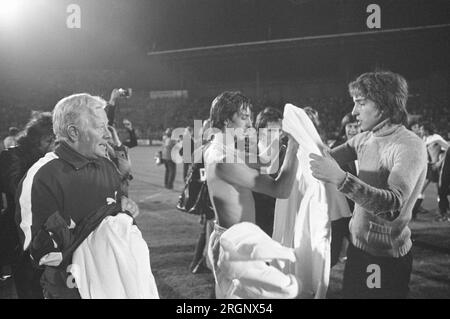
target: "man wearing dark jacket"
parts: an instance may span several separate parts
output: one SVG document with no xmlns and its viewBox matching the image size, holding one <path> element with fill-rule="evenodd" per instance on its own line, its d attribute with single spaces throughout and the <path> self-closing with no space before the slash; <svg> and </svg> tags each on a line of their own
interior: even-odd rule
<svg viewBox="0 0 450 319">
<path fill-rule="evenodd" d="M 447 149 L 444 156 L 439 177 L 438 189 L 439 203 L 439 209 L 441 216 L 441 220 L 446 221 L 450 221 L 450 218 L 447 213 L 449 206 L 448 196 L 450 193 L 450 153 L 449 149 Z"/>
<path fill-rule="evenodd" d="M 176 163 L 172 159 L 172 150 L 177 143 L 175 139 L 172 139 L 172 129 L 167 128 L 163 137 L 162 156 L 163 162 L 165 166 L 165 171 L 164 180 L 165 188 L 169 189 L 173 189 L 176 175 Z"/>
<path fill-rule="evenodd" d="M 53 150 L 54 146 L 54 137 L 52 125 L 52 115 L 48 112 L 36 114 L 28 123 L 17 141 L 17 146 L 4 150 L 0 155 L 0 178 L 2 191 L 6 196 L 6 208 L 2 215 L 0 235 L 0 265 L 11 265 L 13 278 L 15 283 L 18 298 L 23 299 L 42 299 L 43 297 L 39 282 L 41 271 L 36 271 L 32 266 L 29 256 L 20 253 L 17 229 L 14 218 L 15 210 L 15 199 L 19 183 L 30 167 L 48 152 Z"/>
<path fill-rule="evenodd" d="M 75 228 L 81 221 L 100 208 L 112 201 L 120 201 L 123 210 L 127 210 L 134 216 L 138 214 L 138 207 L 134 202 L 126 197 L 119 197 L 121 193 L 122 176 L 117 168 L 106 156 L 108 141 L 111 137 L 107 125 L 108 121 L 104 109 L 106 102 L 100 98 L 85 94 L 75 94 L 59 101 L 53 110 L 53 129 L 59 144 L 54 152 L 48 153 L 30 168 L 19 186 L 18 191 L 16 217 L 21 230 L 20 234 L 21 244 L 24 251 L 29 251 L 30 247 L 38 251 L 40 243 L 37 234 L 43 229 L 49 218 L 58 212 L 70 229 Z M 63 261 L 60 253 L 49 253 L 34 261 L 37 265 L 45 267 L 46 271 L 58 266 Z M 41 281 L 45 298 L 56 298 L 60 297 L 45 289 L 46 283 Z"/>
<path fill-rule="evenodd" d="M 132 124 L 128 119 L 124 119 L 123 122 L 123 124 L 126 130 L 126 136 L 122 142 L 123 144 L 129 148 L 131 148 L 137 146 L 137 138 L 135 130 L 132 126 Z"/>
<path fill-rule="evenodd" d="M 255 216 L 255 223 L 265 232 L 270 236 L 272 236 L 273 230 L 276 198 L 261 193 L 253 192 L 253 195 L 255 203 L 255 210 L 257 213 Z M 270 129 L 274 131 L 277 130 L 281 132 L 282 115 L 280 111 L 271 107 L 267 107 L 263 111 L 259 113 L 256 120 L 255 127 L 259 134 L 261 135 L 263 131 L 262 129 Z M 286 145 L 280 140 L 279 147 L 280 145 L 279 152 L 275 155 L 279 157 L 278 162 L 278 169 L 272 172 L 270 176 L 276 179 L 280 167 L 283 161 L 286 149 Z"/>
</svg>

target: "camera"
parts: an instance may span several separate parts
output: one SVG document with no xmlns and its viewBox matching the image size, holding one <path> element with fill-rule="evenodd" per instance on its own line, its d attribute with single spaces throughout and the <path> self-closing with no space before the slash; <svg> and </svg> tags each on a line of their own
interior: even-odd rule
<svg viewBox="0 0 450 319">
<path fill-rule="evenodd" d="M 120 88 L 119 91 L 120 98 L 121 97 L 129 98 L 132 94 L 132 89 L 130 88 L 124 89 Z"/>
</svg>

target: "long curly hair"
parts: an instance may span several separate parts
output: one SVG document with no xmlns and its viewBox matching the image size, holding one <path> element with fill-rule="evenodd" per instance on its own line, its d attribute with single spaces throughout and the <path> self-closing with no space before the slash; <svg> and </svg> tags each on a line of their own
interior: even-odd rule
<svg viewBox="0 0 450 319">
<path fill-rule="evenodd" d="M 376 71 L 362 74 L 354 81 L 349 84 L 349 92 L 352 97 L 359 96 L 359 95 L 374 101 L 379 110 L 385 112 L 385 117 L 390 119 L 392 123 L 407 125 L 407 118 L 408 114 L 406 108 L 408 96 L 408 84 L 404 77 L 398 74 L 388 71 Z"/>
<path fill-rule="evenodd" d="M 29 150 L 36 150 L 39 148 L 40 144 L 42 138 L 48 136 L 54 136 L 53 129 L 52 114 L 49 112 L 35 112 L 30 120 L 25 127 L 23 131 L 19 134 L 20 136 L 17 141 L 17 144 Z"/>
</svg>

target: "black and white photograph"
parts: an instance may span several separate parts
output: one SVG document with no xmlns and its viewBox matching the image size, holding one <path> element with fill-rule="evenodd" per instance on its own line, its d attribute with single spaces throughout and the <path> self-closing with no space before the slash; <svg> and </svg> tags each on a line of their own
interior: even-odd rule
<svg viewBox="0 0 450 319">
<path fill-rule="evenodd" d="M 152 299 L 152 306 L 172 299 L 164 311 L 168 317 L 277 316 L 283 307 L 280 299 L 450 299 L 450 0 L 0 0 L 0 299 Z"/>
</svg>

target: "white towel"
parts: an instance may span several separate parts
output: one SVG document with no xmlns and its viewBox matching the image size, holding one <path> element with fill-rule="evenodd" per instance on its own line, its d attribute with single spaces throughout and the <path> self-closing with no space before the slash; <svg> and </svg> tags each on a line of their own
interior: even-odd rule
<svg viewBox="0 0 450 319">
<path fill-rule="evenodd" d="M 83 299 L 159 299 L 156 283 L 151 271 L 148 246 L 137 226 L 133 224 L 133 219 L 124 213 L 106 217 L 95 231 L 91 233 L 75 251 L 73 257 L 71 271 L 77 285 L 80 294 Z"/>
<path fill-rule="evenodd" d="M 299 298 L 325 298 L 329 283 L 330 265 L 331 221 L 351 215 L 346 199 L 333 185 L 318 181 L 311 175 L 309 153 L 321 154 L 324 146 L 312 122 L 303 110 L 291 104 L 286 104 L 284 111 L 283 130 L 291 134 L 299 144 L 299 149 L 297 155 L 299 165 L 292 192 L 288 199 L 280 199 L 276 200 L 273 238 L 284 246 L 294 248 L 296 256 L 296 263 L 288 262 L 281 270 L 287 274 L 294 274 L 302 284 L 302 293 Z"/>
<path fill-rule="evenodd" d="M 295 263 L 295 255 L 292 249 L 284 247 L 272 239 L 256 225 L 248 222 L 243 222 L 233 226 L 224 232 L 220 238 L 220 249 L 218 262 L 218 266 L 220 273 L 219 277 L 221 281 L 219 284 L 222 292 L 221 298 L 236 298 L 253 299 L 276 298 L 294 298 L 298 295 L 301 285 L 293 275 L 286 275 L 277 268 L 267 263 L 271 262 L 274 263 L 278 262 L 283 263 L 287 260 Z"/>
</svg>

